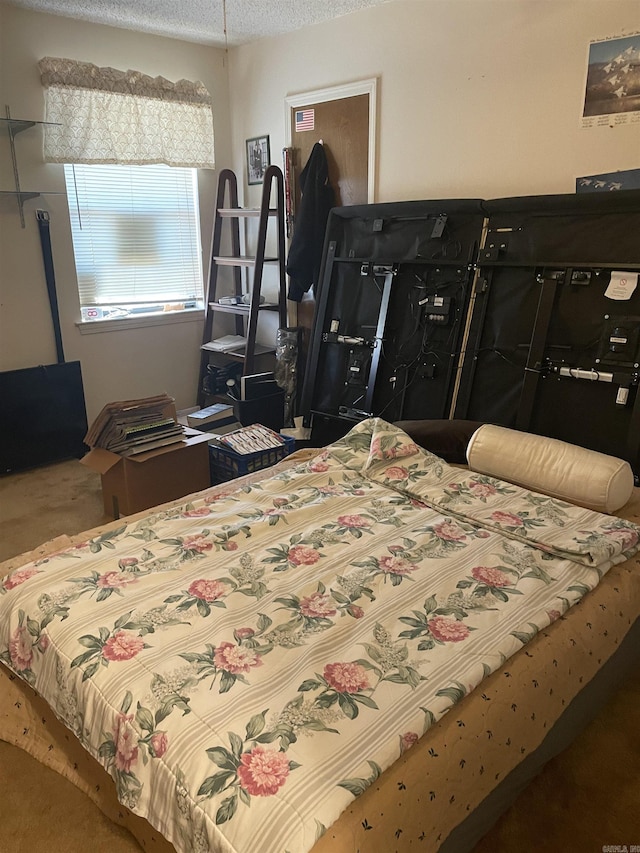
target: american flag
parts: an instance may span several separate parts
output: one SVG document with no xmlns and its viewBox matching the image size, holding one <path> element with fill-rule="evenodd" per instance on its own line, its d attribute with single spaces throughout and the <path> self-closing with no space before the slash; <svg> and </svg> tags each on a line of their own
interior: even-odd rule
<svg viewBox="0 0 640 853">
<path fill-rule="evenodd" d="M 314 117 L 315 113 L 314 109 L 307 109 L 303 110 L 295 111 L 295 130 L 298 131 L 314 130 Z"/>
</svg>

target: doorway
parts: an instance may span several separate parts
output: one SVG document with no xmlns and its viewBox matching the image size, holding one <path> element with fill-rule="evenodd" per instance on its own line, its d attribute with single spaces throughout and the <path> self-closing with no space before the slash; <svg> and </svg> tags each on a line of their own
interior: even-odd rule
<svg viewBox="0 0 640 853">
<path fill-rule="evenodd" d="M 285 136 L 292 151 L 293 178 L 291 192 L 293 207 L 293 226 L 295 230 L 295 209 L 300 197 L 298 176 L 306 164 L 315 143 L 321 140 L 326 154 L 330 181 L 336 196 L 336 206 L 374 203 L 375 196 L 377 78 L 373 78 L 339 86 L 286 97 L 286 119 Z M 310 291 L 297 306 L 297 316 L 290 320 L 302 330 L 302 354 L 305 358 L 315 310 L 315 299 Z M 296 122 L 296 113 L 304 112 L 303 121 Z"/>
</svg>

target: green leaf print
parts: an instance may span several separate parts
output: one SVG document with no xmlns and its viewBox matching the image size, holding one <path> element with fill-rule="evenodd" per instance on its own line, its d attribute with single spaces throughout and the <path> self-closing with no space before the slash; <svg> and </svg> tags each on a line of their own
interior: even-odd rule
<svg viewBox="0 0 640 853">
<path fill-rule="evenodd" d="M 378 779 L 381 773 L 381 768 L 374 762 L 370 760 L 367 761 L 373 773 L 367 778 L 353 778 L 340 781 L 337 785 L 351 792 L 354 797 L 360 796 L 370 785 Z"/>
</svg>

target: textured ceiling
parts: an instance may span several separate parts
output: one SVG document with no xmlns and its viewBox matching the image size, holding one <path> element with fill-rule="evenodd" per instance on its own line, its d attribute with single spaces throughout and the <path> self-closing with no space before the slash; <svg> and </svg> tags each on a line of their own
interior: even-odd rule
<svg viewBox="0 0 640 853">
<path fill-rule="evenodd" d="M 258 39 L 294 31 L 303 27 L 342 16 L 363 8 L 379 5 L 394 0 L 8 0 L 14 5 L 34 10 L 137 31 L 219 46 L 234 46 Z M 227 34 L 225 40 L 225 5 Z"/>
</svg>

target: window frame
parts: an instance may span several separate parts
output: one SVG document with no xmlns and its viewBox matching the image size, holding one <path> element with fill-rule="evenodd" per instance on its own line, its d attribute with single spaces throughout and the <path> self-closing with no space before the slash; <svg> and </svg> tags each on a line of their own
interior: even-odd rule
<svg viewBox="0 0 640 853">
<path fill-rule="evenodd" d="M 191 220 L 188 224 L 189 241 L 194 253 L 188 253 L 192 264 L 189 272 L 192 284 L 197 281 L 196 303 L 195 307 L 168 309 L 161 311 L 139 311 L 129 315 L 89 319 L 83 316 L 83 309 L 94 304 L 98 307 L 106 307 L 106 302 L 101 305 L 96 296 L 95 302 L 83 304 L 75 237 L 78 218 L 76 212 L 78 203 L 74 170 L 100 168 L 105 164 L 64 164 L 65 181 L 68 191 L 67 196 L 77 294 L 80 316 L 75 324 L 82 334 L 157 326 L 179 322 L 201 322 L 206 310 L 206 283 L 204 279 L 205 271 L 203 261 L 202 232 L 200 214 L 200 191 L 197 168 L 191 167 L 177 167 L 191 172 L 193 195 L 189 197 L 188 214 Z M 136 303 L 140 304 L 140 294 L 126 294 L 120 304 L 130 306 Z M 147 305 L 162 304 L 166 306 L 180 300 L 170 299 L 163 303 L 161 298 L 150 296 Z M 112 168 L 127 170 L 149 168 L 130 164 L 108 164 Z M 117 266 L 110 271 L 112 275 L 117 274 Z M 115 309 L 117 305 L 115 301 L 108 304 Z M 162 216 L 160 206 L 157 216 Z M 164 169 L 175 168 L 164 165 Z M 100 263 L 93 268 L 100 269 Z M 176 255 L 179 264 L 179 251 Z M 117 243 L 113 252 L 117 252 Z M 194 297 L 188 296 L 189 302 Z M 195 234 L 191 233 L 193 227 Z"/>
</svg>

